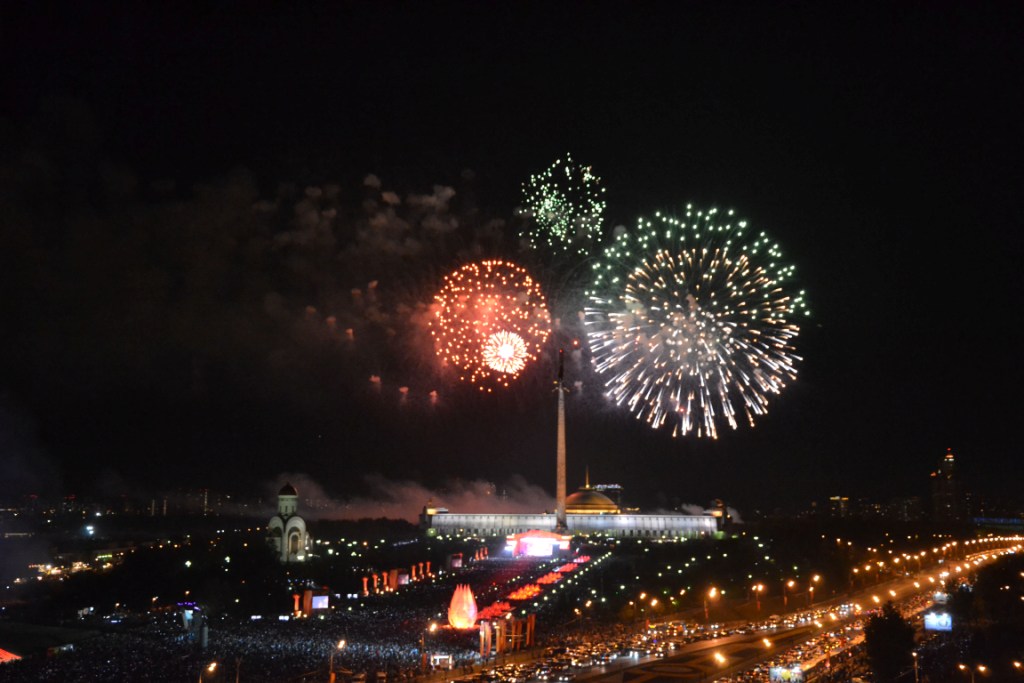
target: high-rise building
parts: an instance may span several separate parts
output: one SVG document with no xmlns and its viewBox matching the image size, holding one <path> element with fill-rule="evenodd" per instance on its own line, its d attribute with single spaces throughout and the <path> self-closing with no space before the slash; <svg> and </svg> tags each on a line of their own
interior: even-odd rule
<svg viewBox="0 0 1024 683">
<path fill-rule="evenodd" d="M 957 474 L 955 457 L 949 448 L 939 463 L 937 470 L 931 473 L 933 511 L 934 521 L 942 523 L 963 521 L 966 512 L 962 487 Z"/>
<path fill-rule="evenodd" d="M 829 516 L 835 518 L 846 518 L 850 516 L 850 509 L 849 498 L 846 496 L 831 496 L 828 501 L 829 507 Z"/>
<path fill-rule="evenodd" d="M 924 516 L 924 511 L 921 498 L 917 496 L 895 498 L 891 503 L 892 516 L 901 521 L 911 522 L 920 521 Z"/>
</svg>

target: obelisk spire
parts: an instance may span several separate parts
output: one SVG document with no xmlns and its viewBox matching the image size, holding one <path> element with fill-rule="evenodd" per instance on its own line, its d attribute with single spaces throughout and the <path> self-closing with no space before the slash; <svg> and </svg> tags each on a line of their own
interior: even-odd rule
<svg viewBox="0 0 1024 683">
<path fill-rule="evenodd" d="M 557 384 L 558 402 L 557 445 L 556 498 L 556 531 L 563 532 L 567 530 L 566 511 L 566 459 L 564 389 L 563 385 L 564 373 L 564 350 L 559 349 L 559 364 Z"/>
</svg>

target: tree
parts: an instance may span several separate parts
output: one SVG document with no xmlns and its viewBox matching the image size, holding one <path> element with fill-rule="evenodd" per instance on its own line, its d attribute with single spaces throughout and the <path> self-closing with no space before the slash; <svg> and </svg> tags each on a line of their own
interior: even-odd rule
<svg viewBox="0 0 1024 683">
<path fill-rule="evenodd" d="M 895 681 L 902 671 L 906 671 L 912 664 L 912 652 L 915 631 L 912 625 L 905 620 L 891 600 L 883 606 L 881 613 L 871 617 L 864 628 L 866 652 L 877 682 Z"/>
<path fill-rule="evenodd" d="M 990 672 L 992 677 L 1016 675 L 1016 669 L 999 670 L 999 661 L 1006 668 L 1011 661 L 1019 660 L 1021 653 L 1021 644 L 1024 640 L 1024 601 L 1018 599 L 1024 592 L 1024 556 L 1010 555 L 978 571 L 973 583 L 959 586 L 953 595 L 954 625 L 965 643 L 964 654 L 975 661 L 992 662 Z"/>
</svg>

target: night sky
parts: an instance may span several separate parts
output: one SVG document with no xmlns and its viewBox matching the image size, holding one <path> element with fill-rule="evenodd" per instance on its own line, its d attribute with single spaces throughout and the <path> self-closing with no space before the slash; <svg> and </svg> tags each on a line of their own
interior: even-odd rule
<svg viewBox="0 0 1024 683">
<path fill-rule="evenodd" d="M 835 494 L 876 498 L 927 494 L 928 474 L 950 447 L 971 490 L 987 498 L 1014 494 L 1017 485 L 1023 220 L 1024 10 L 1019 3 L 806 3 L 324 3 L 253 10 L 248 3 L 187 10 L 180 3 L 69 4 L 4 3 L 0 159 L 0 496 L 10 500 L 28 493 L 145 496 L 180 486 L 260 494 L 284 476 L 306 476 L 332 497 L 373 496 L 411 481 L 433 491 L 489 480 L 517 491 L 554 493 L 554 348 L 578 336 L 566 323 L 538 365 L 502 395 L 482 396 L 440 372 L 421 322 L 442 274 L 473 258 L 504 255 L 536 269 L 556 315 L 571 322 L 583 301 L 534 255 L 518 254 L 516 213 L 522 182 L 568 152 L 594 169 L 607 189 L 607 231 L 655 212 L 678 213 L 688 204 L 730 208 L 779 241 L 813 310 L 798 339 L 799 375 L 755 426 L 723 431 L 716 442 L 655 432 L 605 403 L 584 355 L 571 359 L 566 374 L 583 386 L 568 397 L 569 482 L 621 482 L 629 502 L 654 507 L 724 498 L 740 509 L 793 505 Z M 402 201 L 390 214 L 381 192 L 394 192 Z"/>
</svg>

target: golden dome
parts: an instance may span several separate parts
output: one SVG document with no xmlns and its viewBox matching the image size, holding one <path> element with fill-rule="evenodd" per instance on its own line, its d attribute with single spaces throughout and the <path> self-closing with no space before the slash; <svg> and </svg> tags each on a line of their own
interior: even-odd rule
<svg viewBox="0 0 1024 683">
<path fill-rule="evenodd" d="M 616 514 L 620 512 L 618 506 L 609 498 L 600 492 L 590 487 L 589 480 L 589 468 L 586 468 L 585 485 L 576 492 L 566 497 L 566 512 L 574 514 Z"/>
<path fill-rule="evenodd" d="M 588 488 L 584 488 L 566 497 L 566 512 L 574 514 L 614 514 L 619 512 L 618 506 L 609 498 L 598 491 Z"/>
</svg>

